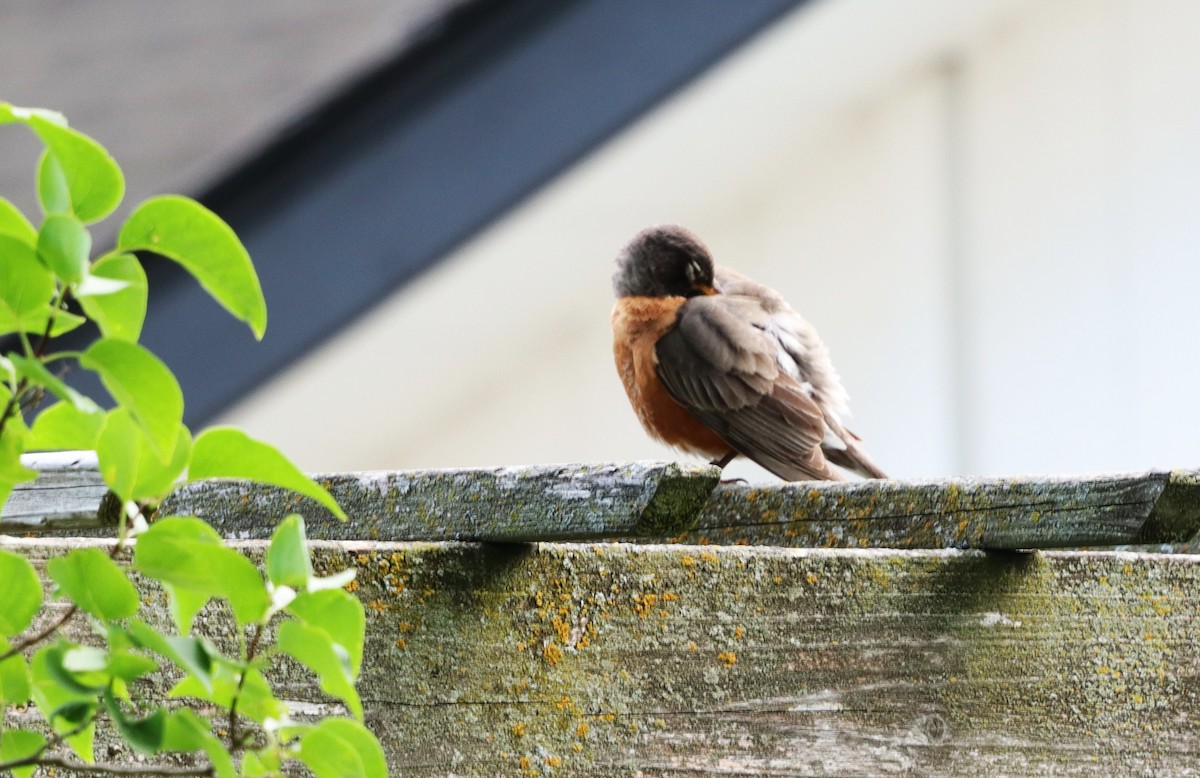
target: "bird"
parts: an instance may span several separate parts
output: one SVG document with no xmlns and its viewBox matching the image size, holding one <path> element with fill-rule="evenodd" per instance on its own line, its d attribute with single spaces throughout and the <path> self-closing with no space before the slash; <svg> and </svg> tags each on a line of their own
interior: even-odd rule
<svg viewBox="0 0 1200 778">
<path fill-rule="evenodd" d="M 848 396 L 816 329 L 791 308 L 778 292 L 731 269 L 716 265 L 708 249 L 694 234 L 681 226 L 663 225 L 643 229 L 618 254 L 612 283 L 616 300 L 612 313 L 613 349 L 618 373 L 637 417 L 651 437 L 686 452 L 703 455 L 722 469 L 740 454 L 784 480 L 845 480 L 833 464 L 867 478 L 887 478 L 864 452 L 861 439 L 843 425 L 848 412 Z"/>
</svg>

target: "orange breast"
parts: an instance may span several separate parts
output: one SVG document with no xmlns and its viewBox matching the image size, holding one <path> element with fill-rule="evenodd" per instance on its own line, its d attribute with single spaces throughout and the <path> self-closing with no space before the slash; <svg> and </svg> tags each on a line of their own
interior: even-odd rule
<svg viewBox="0 0 1200 778">
<path fill-rule="evenodd" d="M 611 316 L 614 339 L 614 355 L 618 372 L 634 409 L 643 426 L 651 436 L 669 445 L 712 458 L 721 457 L 734 449 L 702 423 L 670 396 L 659 380 L 656 371 L 657 359 L 655 348 L 657 342 L 674 324 L 679 307 L 687 300 L 682 297 L 624 297 L 618 299 Z"/>
</svg>

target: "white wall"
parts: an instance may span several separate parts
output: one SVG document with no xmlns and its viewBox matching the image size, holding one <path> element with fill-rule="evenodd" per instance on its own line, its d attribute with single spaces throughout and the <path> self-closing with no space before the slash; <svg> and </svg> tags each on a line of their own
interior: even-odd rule
<svg viewBox="0 0 1200 778">
<path fill-rule="evenodd" d="M 636 229 L 672 220 L 695 228 L 722 261 L 779 288 L 823 333 L 853 398 L 855 426 L 880 464 L 895 475 L 1094 470 L 1200 464 L 1200 370 L 1191 346 L 1200 331 L 1197 194 L 1200 183 L 1200 5 L 1187 0 L 906 0 L 825 0 L 803 10 L 573 169 L 356 327 L 235 409 L 227 418 L 282 446 L 312 470 L 672 457 L 641 434 L 612 369 L 608 325 L 612 257 Z M 753 466 L 735 465 L 732 474 L 762 477 Z"/>
</svg>

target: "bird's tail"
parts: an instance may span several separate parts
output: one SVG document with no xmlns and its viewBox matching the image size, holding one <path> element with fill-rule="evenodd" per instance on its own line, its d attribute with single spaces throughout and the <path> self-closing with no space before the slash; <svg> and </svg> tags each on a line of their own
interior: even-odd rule
<svg viewBox="0 0 1200 778">
<path fill-rule="evenodd" d="M 827 460 L 836 465 L 861 475 L 866 478 L 886 479 L 887 475 L 881 470 L 859 446 L 862 442 L 861 438 L 839 424 L 831 425 L 832 431 L 844 442 L 844 447 L 836 447 L 832 445 L 823 445 L 822 449 Z"/>
</svg>

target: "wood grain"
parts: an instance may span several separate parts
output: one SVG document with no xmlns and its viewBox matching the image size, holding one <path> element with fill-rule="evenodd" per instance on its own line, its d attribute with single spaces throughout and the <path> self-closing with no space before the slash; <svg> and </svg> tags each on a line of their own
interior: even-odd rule
<svg viewBox="0 0 1200 778">
<path fill-rule="evenodd" d="M 1200 622 L 1200 557 L 1109 552 L 988 553 L 976 551 L 819 550 L 610 544 L 327 543 L 314 549 L 318 572 L 353 566 L 369 623 L 361 689 L 369 726 L 383 741 L 394 776 L 585 775 L 589 776 L 812 775 L 1189 775 L 1200 757 L 1200 656 L 1193 649 Z M 274 680 L 306 711 L 328 704 L 302 670 L 284 667 Z M 43 567 L 45 560 L 87 540 L 9 541 Z M 165 624 L 163 597 L 144 585 L 144 616 Z M 219 607 L 200 618 L 218 641 L 228 641 Z M 262 542 L 239 544 L 260 557 Z"/>
</svg>

